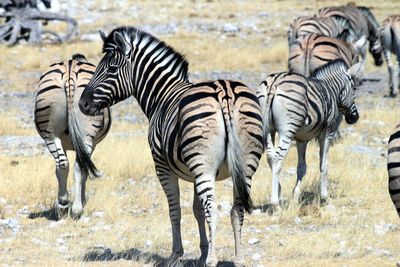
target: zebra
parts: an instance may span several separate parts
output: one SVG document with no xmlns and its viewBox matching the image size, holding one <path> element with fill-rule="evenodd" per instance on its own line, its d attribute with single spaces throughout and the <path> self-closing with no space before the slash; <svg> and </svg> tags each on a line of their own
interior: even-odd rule
<svg viewBox="0 0 400 267">
<path fill-rule="evenodd" d="M 351 37 L 355 35 L 352 31 L 349 21 L 343 18 L 323 17 L 304 16 L 300 16 L 295 19 L 289 27 L 288 34 L 288 43 L 290 47 L 298 38 L 312 33 L 339 39 L 349 42 L 353 41 Z"/>
<path fill-rule="evenodd" d="M 70 215 L 75 219 L 79 218 L 82 213 L 86 200 L 85 193 L 86 181 L 88 174 L 97 177 L 101 175 L 89 157 L 98 143 L 104 139 L 111 127 L 111 116 L 109 107 L 100 111 L 98 115 L 93 117 L 84 115 L 79 109 L 78 101 L 85 87 L 95 71 L 95 66 L 87 61 L 84 55 L 74 54 L 70 60 L 52 64 L 40 78 L 34 112 L 34 122 L 38 133 L 43 139 L 56 162 L 56 175 L 58 182 L 58 196 L 56 203 L 57 214 L 62 216 L 67 214 L 70 204 L 67 187 L 67 181 L 69 169 L 69 162 L 65 150 L 76 150 L 76 160 L 74 164 L 74 196 Z"/>
<path fill-rule="evenodd" d="M 392 200 L 400 217 L 400 123 L 392 132 L 389 139 L 388 145 L 388 149 L 387 166 L 389 179 L 388 186 L 389 192 Z"/>
<path fill-rule="evenodd" d="M 355 51 L 357 48 L 358 42 L 353 45 L 335 38 L 333 38 L 316 34 L 308 34 L 298 38 L 289 48 L 288 68 L 290 72 L 301 74 L 307 77 L 311 76 L 314 71 L 321 66 L 326 64 L 336 59 L 342 59 L 346 64 L 348 68 L 358 62 Z"/>
<path fill-rule="evenodd" d="M 296 185 L 293 191 L 295 199 L 300 200 L 300 188 L 302 179 L 306 173 L 307 168 L 305 159 L 308 142 L 314 138 L 318 139 L 320 147 L 320 193 L 321 205 L 328 201 L 327 178 L 327 159 L 329 146 L 337 127 L 336 122 L 339 112 L 345 115 L 346 122 L 350 124 L 356 123 L 359 117 L 355 102 L 355 95 L 353 78 L 360 69 L 361 63 L 356 64 L 348 68 L 343 60 L 337 59 L 318 68 L 309 79 L 297 73 L 284 72 L 271 74 L 261 83 L 257 93 L 259 99 L 264 120 L 264 132 L 266 151 L 268 163 L 272 171 L 272 191 L 270 201 L 273 206 L 279 205 L 281 199 L 279 177 L 283 160 L 289 151 L 292 141 L 296 139 L 298 159 Z M 276 131 L 279 135 L 279 143 L 275 149 L 275 137 Z"/>
<path fill-rule="evenodd" d="M 352 30 L 351 32 L 355 34 L 352 36 L 353 42 L 364 38 L 369 41 L 369 50 L 373 57 L 375 65 L 379 66 L 383 63 L 382 54 L 382 48 L 380 44 L 379 35 L 379 25 L 376 20 L 372 13 L 368 8 L 364 7 L 357 7 L 353 5 L 345 5 L 347 6 L 330 7 L 320 8 L 315 16 L 318 17 L 333 17 L 337 19 L 344 19 L 348 20 Z M 357 54 L 361 56 L 361 61 L 364 66 L 366 59 L 366 52 L 368 43 L 367 41 L 358 49 Z"/>
<path fill-rule="evenodd" d="M 380 38 L 383 49 L 383 53 L 387 66 L 389 74 L 389 95 L 393 97 L 397 96 L 398 92 L 399 83 L 400 67 L 400 15 L 392 15 L 387 18 L 383 21 L 382 26 L 380 30 Z M 397 59 L 397 63 L 394 68 L 391 58 L 391 53 L 395 54 Z"/>
<path fill-rule="evenodd" d="M 184 57 L 169 46 L 152 35 L 135 27 L 117 27 L 107 36 L 100 31 L 103 42 L 103 51 L 104 55 L 96 69 L 95 73 L 82 95 L 79 104 L 82 111 L 87 114 L 96 114 L 102 108 L 112 105 L 133 95 L 136 99 L 149 121 L 148 139 L 158 178 L 167 197 L 172 231 L 172 253 L 169 259 L 170 263 L 176 263 L 183 254 L 180 226 L 181 214 L 178 178 L 194 183 L 194 192 L 193 211 L 199 227 L 201 256 L 198 263 L 215 266 L 217 262 L 215 247 L 215 239 L 217 223 L 217 207 L 215 199 L 215 181 L 232 176 L 234 201 L 231 213 L 231 221 L 234 232 L 236 261 L 240 263 L 243 259 L 240 239 L 244 216 L 244 211 L 251 212 L 253 206 L 250 194 L 251 179 L 258 166 L 263 150 L 263 127 L 259 103 L 254 91 L 238 81 L 219 80 L 192 84 L 188 79 L 188 64 Z M 208 243 L 205 228 L 205 218 L 208 224 L 210 241 Z"/>
</svg>

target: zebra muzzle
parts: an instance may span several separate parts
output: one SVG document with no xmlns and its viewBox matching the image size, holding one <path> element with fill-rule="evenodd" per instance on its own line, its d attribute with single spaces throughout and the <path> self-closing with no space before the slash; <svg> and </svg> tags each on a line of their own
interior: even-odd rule
<svg viewBox="0 0 400 267">
<path fill-rule="evenodd" d="M 357 110 L 354 111 L 349 114 L 346 114 L 345 117 L 346 122 L 349 124 L 353 124 L 357 122 L 359 118 L 359 114 Z"/>
</svg>

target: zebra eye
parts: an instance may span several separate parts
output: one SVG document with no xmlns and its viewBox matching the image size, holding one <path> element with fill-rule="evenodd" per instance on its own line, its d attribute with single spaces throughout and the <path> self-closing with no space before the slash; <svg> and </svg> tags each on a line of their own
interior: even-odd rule
<svg viewBox="0 0 400 267">
<path fill-rule="evenodd" d="M 111 73 L 117 73 L 118 71 L 118 66 L 114 65 L 110 65 L 108 69 L 108 72 Z"/>
</svg>

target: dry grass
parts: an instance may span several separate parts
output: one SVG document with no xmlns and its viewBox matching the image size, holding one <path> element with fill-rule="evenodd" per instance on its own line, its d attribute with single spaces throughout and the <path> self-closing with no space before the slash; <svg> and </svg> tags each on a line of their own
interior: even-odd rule
<svg viewBox="0 0 400 267">
<path fill-rule="evenodd" d="M 135 266 L 152 265 L 157 257 L 167 257 L 171 249 L 170 226 L 166 198 L 156 177 L 147 141 L 147 126 L 136 105 L 122 105 L 113 109 L 114 123 L 110 134 L 95 150 L 94 159 L 99 168 L 106 174 L 104 179 L 88 181 L 88 201 L 82 220 L 74 221 L 69 218 L 57 223 L 48 220 L 42 211 L 52 209 L 57 192 L 57 183 L 54 173 L 54 162 L 51 156 L 19 157 L 0 155 L 0 196 L 6 199 L 7 203 L 0 203 L 0 218 L 17 218 L 21 223 L 21 230 L 16 235 L 7 230 L 0 234 L 0 262 L 11 265 L 48 266 L 60 265 L 71 266 L 81 265 L 96 266 Z M 398 245 L 400 241 L 398 229 L 381 236 L 374 233 L 374 226 L 382 221 L 398 225 L 398 218 L 387 192 L 386 160 L 383 156 L 375 157 L 365 153 L 351 152 L 351 146 L 360 144 L 384 152 L 387 144 L 376 141 L 386 138 L 398 120 L 399 105 L 392 99 L 383 99 L 380 93 L 359 97 L 361 119 L 350 131 L 345 125 L 343 139 L 331 149 L 329 157 L 330 203 L 336 210 L 314 204 L 302 207 L 291 202 L 288 208 L 271 216 L 267 213 L 246 216 L 243 237 L 247 253 L 246 266 L 256 264 L 249 258 L 257 250 L 262 256 L 259 263 L 268 266 L 393 266 L 400 256 Z M 115 3 L 107 1 L 94 1 L 92 9 L 101 8 L 105 14 L 121 12 L 120 16 L 112 16 L 81 25 L 82 33 L 95 31 L 119 24 L 139 25 L 178 22 L 183 19 L 204 24 L 215 22 L 218 26 L 239 21 L 266 11 L 271 16 L 257 26 L 262 32 L 254 33 L 245 28 L 240 34 L 221 37 L 218 31 L 209 33 L 180 29 L 176 34 L 159 36 L 185 55 L 190 63 L 190 71 L 209 72 L 214 70 L 268 72 L 285 70 L 287 57 L 286 27 L 297 14 L 311 14 L 319 7 L 344 3 L 348 1 L 278 1 L 268 2 L 224 1 L 208 1 L 185 3 L 146 1 L 127 1 Z M 50 63 L 67 58 L 77 52 L 83 53 L 94 63 L 101 58 L 101 46 L 100 42 L 86 43 L 77 41 L 59 46 L 30 47 L 22 45 L 11 49 L 0 47 L 0 54 L 7 56 L 0 64 L 1 90 L 29 92 L 35 91 L 38 76 Z M 194 259 L 199 256 L 197 228 L 191 209 L 193 185 L 181 181 L 182 228 L 186 257 Z M 15 119 L 20 113 L 18 107 L 8 110 L 0 116 L 0 135 L 37 135 L 36 130 Z M 252 196 L 257 206 L 263 207 L 269 198 L 271 175 L 264 158 L 254 178 Z M 217 246 L 219 259 L 230 261 L 233 256 L 233 241 L 229 217 L 221 213 L 219 220 Z M 303 191 L 316 194 L 318 185 L 318 146 L 311 142 L 307 153 L 308 171 L 303 183 Z M 283 176 L 283 194 L 289 199 L 295 182 L 296 152 L 293 147 L 284 163 Z M 399 1 L 362 1 L 362 5 L 375 6 L 373 10 L 379 21 L 399 7 Z M 232 189 L 226 181 L 217 184 L 217 202 L 231 201 Z M 25 206 L 40 217 L 30 219 L 16 213 Z M 140 121 L 133 124 L 122 118 L 133 113 Z M 392 256 L 373 254 L 377 248 L 392 251 Z M 111 248 L 108 254 L 101 254 L 94 247 L 101 245 Z M 139 6 L 139 16 L 129 16 L 129 7 Z M 248 245 L 247 240 L 256 236 L 261 242 L 255 246 Z M 385 70 L 368 63 L 367 72 Z M 95 211 L 104 211 L 104 217 L 98 218 L 92 216 Z M 339 254 L 344 246 L 351 254 Z M 303 221 L 299 224 L 293 223 L 296 216 Z M 267 230 L 272 225 L 277 225 L 278 230 Z M 152 246 L 146 246 L 146 240 L 152 240 Z M 69 181 L 70 188 L 73 180 L 71 170 Z M 84 18 L 85 14 L 77 14 L 77 18 Z M 75 158 L 71 152 L 70 163 Z"/>
</svg>

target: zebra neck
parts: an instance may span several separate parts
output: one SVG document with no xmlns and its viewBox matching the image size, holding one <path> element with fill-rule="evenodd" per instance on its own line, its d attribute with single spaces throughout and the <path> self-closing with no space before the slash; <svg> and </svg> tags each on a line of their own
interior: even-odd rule
<svg viewBox="0 0 400 267">
<path fill-rule="evenodd" d="M 156 112 L 160 111 L 163 107 L 168 106 L 172 104 L 174 99 L 178 98 L 185 90 L 191 86 L 190 82 L 186 81 L 178 80 L 171 78 L 170 79 L 163 77 L 160 76 L 156 77 L 151 77 L 144 82 L 138 84 L 135 96 L 142 110 L 150 121 Z"/>
</svg>

